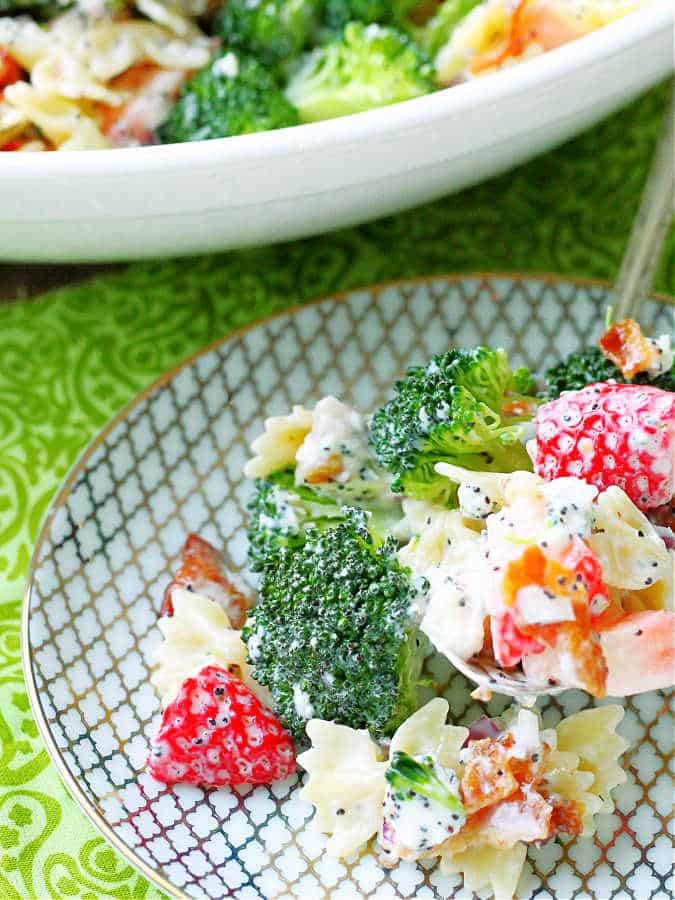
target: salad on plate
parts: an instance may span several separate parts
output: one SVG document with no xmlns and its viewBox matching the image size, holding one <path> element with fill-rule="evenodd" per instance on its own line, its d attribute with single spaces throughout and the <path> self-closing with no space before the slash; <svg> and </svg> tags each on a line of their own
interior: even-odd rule
<svg viewBox="0 0 675 900">
<path fill-rule="evenodd" d="M 22 151 L 97 149 L 202 140 L 282 128 L 351 114 L 419 97 L 521 62 L 572 41 L 640 8 L 647 0 L 335 0 L 0 0 L 0 151 Z"/>
<path fill-rule="evenodd" d="M 211 786 L 268 783 L 291 776 L 298 765 L 308 773 L 300 795 L 315 807 L 313 826 L 328 835 L 327 852 L 345 858 L 375 840 L 383 867 L 416 860 L 439 860 L 442 873 L 463 873 L 466 887 L 510 897 L 516 889 L 529 845 L 593 834 L 598 816 L 613 810 L 611 791 L 627 778 L 618 762 L 628 742 L 615 732 L 624 710 L 605 701 L 546 727 L 533 702 L 542 694 L 576 687 L 595 698 L 620 697 L 670 686 L 674 676 L 673 601 L 675 530 L 675 370 L 671 335 L 647 339 L 635 321 L 613 324 L 597 345 L 549 368 L 542 383 L 496 348 L 450 349 L 396 381 L 387 404 L 367 415 L 331 396 L 266 421 L 244 472 L 253 481 L 248 530 L 250 567 L 255 589 L 229 571 L 220 552 L 195 534 L 187 537 L 180 569 L 166 589 L 158 626 L 163 635 L 152 680 L 162 700 L 162 720 L 148 759 L 148 770 L 157 780 Z M 515 703 L 499 718 L 480 717 L 467 728 L 448 722 L 448 701 L 434 694 L 422 669 L 433 653 L 444 657 L 478 684 L 473 696 L 484 701 L 493 692 L 511 695 Z"/>
</svg>

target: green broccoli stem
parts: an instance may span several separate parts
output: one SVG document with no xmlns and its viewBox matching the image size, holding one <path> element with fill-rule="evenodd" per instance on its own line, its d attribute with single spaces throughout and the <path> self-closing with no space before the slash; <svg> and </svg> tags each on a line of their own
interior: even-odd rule
<svg viewBox="0 0 675 900">
<path fill-rule="evenodd" d="M 386 779 L 395 791 L 405 795 L 410 791 L 423 796 L 430 800 L 436 802 L 453 812 L 462 815 L 466 812 L 460 799 L 448 789 L 447 785 L 439 778 L 433 768 L 433 760 L 426 756 L 424 762 L 420 762 L 405 752 L 395 750 L 390 765 L 385 774 Z"/>
</svg>

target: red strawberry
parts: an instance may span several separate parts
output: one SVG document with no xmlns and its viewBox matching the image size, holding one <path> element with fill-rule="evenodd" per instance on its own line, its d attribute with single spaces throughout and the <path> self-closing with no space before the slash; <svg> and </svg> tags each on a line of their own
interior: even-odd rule
<svg viewBox="0 0 675 900">
<path fill-rule="evenodd" d="M 512 614 L 508 612 L 501 616 L 495 616 L 491 618 L 491 631 L 495 657 L 501 666 L 505 668 L 510 668 L 518 664 L 523 656 L 540 653 L 545 649 L 543 645 L 533 638 L 523 634 L 514 622 Z"/>
<path fill-rule="evenodd" d="M 233 628 L 238 629 L 244 624 L 247 610 L 252 606 L 252 597 L 235 576 L 226 569 L 221 553 L 208 542 L 195 534 L 189 534 L 182 551 L 182 564 L 177 574 L 165 590 L 160 615 L 173 615 L 172 591 L 176 587 L 188 588 L 206 596 L 223 607 L 229 618 Z"/>
<path fill-rule="evenodd" d="M 675 486 L 675 394 L 650 386 L 628 384 L 598 383 L 576 391 L 565 392 L 559 398 L 541 406 L 535 416 L 536 432 L 535 471 L 546 480 L 567 476 L 583 479 L 603 490 L 613 485 L 621 487 L 641 510 L 662 506 L 672 498 Z"/>
<path fill-rule="evenodd" d="M 231 784 L 266 784 L 286 778 L 295 771 L 295 752 L 292 740 L 274 714 L 261 703 L 242 682 L 222 667 L 213 665 L 202 669 L 197 676 L 186 679 L 176 699 L 166 707 L 160 728 L 148 758 L 148 770 L 153 777 L 165 783 L 188 783 L 212 786 Z"/>
</svg>

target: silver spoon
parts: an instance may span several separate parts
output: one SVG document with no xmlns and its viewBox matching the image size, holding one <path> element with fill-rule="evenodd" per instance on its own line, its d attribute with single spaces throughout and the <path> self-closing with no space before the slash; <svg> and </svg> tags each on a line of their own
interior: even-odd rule
<svg viewBox="0 0 675 900">
<path fill-rule="evenodd" d="M 650 169 L 644 186 L 638 211 L 635 217 L 614 290 L 615 298 L 614 317 L 617 322 L 625 318 L 637 318 L 640 304 L 651 288 L 665 238 L 675 213 L 675 162 L 674 157 L 675 83 L 666 112 L 665 123 L 658 141 Z M 565 685 L 532 682 L 521 672 L 505 672 L 497 666 L 491 658 L 474 657 L 467 661 L 450 652 L 443 651 L 452 665 L 478 686 L 472 695 L 477 700 L 488 700 L 492 692 L 514 696 L 524 705 L 531 705 L 540 694 L 554 695 L 570 688 Z"/>
</svg>

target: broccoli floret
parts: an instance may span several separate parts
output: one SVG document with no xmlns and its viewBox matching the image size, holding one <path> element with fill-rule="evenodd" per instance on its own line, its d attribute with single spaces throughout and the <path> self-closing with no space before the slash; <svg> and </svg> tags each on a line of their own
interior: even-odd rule
<svg viewBox="0 0 675 900">
<path fill-rule="evenodd" d="M 506 472 L 521 469 L 531 469 L 531 462 L 520 439 L 520 418 L 513 417 L 502 421 L 501 409 L 509 391 L 528 384 L 522 369 L 512 374 L 505 351 L 479 347 L 471 350 L 453 349 L 432 359 L 427 365 L 410 368 L 405 378 L 396 383 L 394 398 L 374 414 L 371 424 L 370 440 L 378 461 L 395 475 L 391 490 L 424 500 L 449 504 L 455 501 L 457 486 L 435 472 L 436 462 L 447 461 L 473 470 Z"/>
<path fill-rule="evenodd" d="M 258 604 L 250 614 L 243 631 L 256 679 L 271 690 L 275 711 L 300 745 L 306 745 L 305 728 L 308 719 L 314 717 L 335 721 L 355 728 L 368 728 L 375 737 L 389 734 L 417 708 L 417 691 L 426 645 L 410 611 L 427 586 L 423 580 L 415 582 L 396 560 L 394 539 L 373 535 L 367 512 L 345 509 L 346 520 L 323 531 L 308 529 L 300 548 L 280 547 L 273 566 L 267 566 L 263 572 Z"/>
<path fill-rule="evenodd" d="M 547 369 L 545 375 L 547 399 L 555 399 L 564 391 L 579 390 L 590 384 L 611 380 L 625 384 L 627 380 L 617 366 L 603 355 L 599 347 L 589 347 L 577 353 L 572 353 L 563 361 Z M 630 379 L 630 383 L 649 384 L 667 391 L 675 392 L 675 364 L 670 370 L 652 380 L 643 372 Z"/>
<path fill-rule="evenodd" d="M 551 399 L 557 398 L 563 391 L 578 390 L 591 383 L 606 381 L 611 379 L 624 384 L 626 380 L 619 369 L 603 355 L 598 347 L 589 347 L 577 353 L 570 354 L 565 360 L 547 369 L 545 375 L 547 391 L 546 396 Z"/>
<path fill-rule="evenodd" d="M 272 66 L 292 58 L 302 51 L 318 28 L 320 0 L 261 0 L 257 3 L 252 3 L 248 0 L 228 0 L 214 19 L 214 30 L 222 39 L 225 47 L 241 50 L 252 55 L 268 66 Z"/>
<path fill-rule="evenodd" d="M 323 19 L 326 33 L 340 32 L 349 21 L 358 21 L 368 24 L 376 23 L 381 25 L 390 24 L 403 26 L 410 12 L 420 5 L 420 0 L 323 0 Z"/>
<path fill-rule="evenodd" d="M 432 17 L 421 27 L 410 26 L 409 31 L 418 44 L 433 57 L 448 42 L 454 29 L 482 0 L 445 0 Z"/>
<path fill-rule="evenodd" d="M 434 760 L 430 757 L 425 757 L 421 762 L 403 751 L 395 751 L 385 776 L 391 786 L 398 801 L 405 802 L 412 795 L 420 795 L 443 806 L 461 817 L 465 817 L 465 809 L 458 795 L 458 785 L 452 783 L 443 770 L 435 767 Z"/>
<path fill-rule="evenodd" d="M 527 396 L 532 396 L 535 394 L 537 387 L 536 381 L 529 369 L 525 366 L 521 366 L 516 368 L 513 372 L 510 389 L 514 393 Z"/>
<path fill-rule="evenodd" d="M 228 52 L 192 77 L 183 87 L 166 121 L 160 129 L 162 143 L 170 143 L 210 139 L 287 127 L 298 124 L 297 112 L 284 96 L 273 76 L 257 60 Z"/>
<path fill-rule="evenodd" d="M 303 122 L 312 122 L 355 113 L 406 100 L 428 93 L 434 89 L 433 70 L 429 59 L 402 33 L 393 28 L 350 22 L 345 28 L 342 36 L 309 53 L 290 79 L 285 96 L 296 107 Z"/>
<path fill-rule="evenodd" d="M 665 391 L 675 392 L 675 363 L 669 371 L 665 372 L 654 379 L 649 379 L 643 372 L 634 379 L 635 383 L 650 384 Z"/>
<path fill-rule="evenodd" d="M 73 0 L 32 0 L 0 0 L 0 15 L 13 14 L 11 15 L 24 14 L 29 14 L 35 18 L 44 19 L 57 15 L 68 7 L 72 5 Z"/>
<path fill-rule="evenodd" d="M 324 0 L 323 4 L 324 12 L 323 16 L 326 27 L 334 31 L 341 31 L 348 22 L 358 21 L 368 24 L 374 23 L 385 24 L 392 20 L 392 4 L 386 0 Z"/>
<path fill-rule="evenodd" d="M 341 507 L 329 497 L 323 496 L 304 486 L 295 486 L 293 472 L 289 470 L 275 474 L 266 479 L 256 479 L 254 496 L 249 504 L 248 551 L 249 565 L 252 571 L 260 572 L 274 560 L 276 552 L 282 547 L 297 548 L 304 543 L 306 529 L 313 528 L 321 531 L 344 518 Z"/>
</svg>

